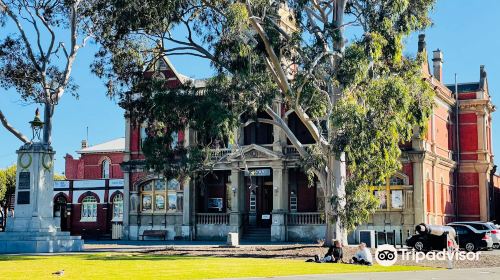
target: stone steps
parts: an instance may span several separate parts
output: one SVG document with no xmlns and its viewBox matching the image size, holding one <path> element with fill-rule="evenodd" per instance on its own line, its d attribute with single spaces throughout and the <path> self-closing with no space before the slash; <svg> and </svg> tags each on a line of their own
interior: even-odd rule
<svg viewBox="0 0 500 280">
<path fill-rule="evenodd" d="M 0 233 L 0 241 L 24 241 L 28 240 L 37 241 L 43 241 L 64 240 L 81 240 L 81 236 L 71 236 L 69 232 L 15 232 L 13 231 L 11 232 L 8 231 Z"/>
<path fill-rule="evenodd" d="M 241 239 L 243 241 L 263 241 L 270 242 L 271 230 L 270 228 L 262 228 L 254 226 L 250 226 L 245 229 Z"/>
</svg>

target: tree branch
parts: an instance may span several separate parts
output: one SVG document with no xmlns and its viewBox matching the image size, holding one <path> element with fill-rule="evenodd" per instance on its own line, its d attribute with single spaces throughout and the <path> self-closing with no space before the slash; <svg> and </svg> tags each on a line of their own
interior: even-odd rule
<svg viewBox="0 0 500 280">
<path fill-rule="evenodd" d="M 41 69 L 34 56 L 32 47 L 28 40 L 25 32 L 18 18 L 17 17 L 5 3 L 4 1 L 0 0 L 0 7 L 14 22 L 21 35 L 23 42 L 25 43 L 29 59 L 32 61 L 33 65 L 38 72 L 41 72 Z"/>
<path fill-rule="evenodd" d="M 0 111 L 0 121 L 5 128 L 21 141 L 24 143 L 28 143 L 30 142 L 28 138 L 23 134 L 14 128 L 7 120 L 5 116 L 1 110 Z"/>
<path fill-rule="evenodd" d="M 70 21 L 71 35 L 71 47 L 69 56 L 68 56 L 64 72 L 64 77 L 63 82 L 59 86 L 56 92 L 56 96 L 55 101 L 57 102 L 61 98 L 64 93 L 65 88 L 69 81 L 72 69 L 73 64 L 75 60 L 77 52 L 80 46 L 78 45 L 77 40 L 78 33 L 77 32 L 77 19 L 78 7 L 81 1 L 75 1 L 71 6 L 71 17 Z"/>
</svg>

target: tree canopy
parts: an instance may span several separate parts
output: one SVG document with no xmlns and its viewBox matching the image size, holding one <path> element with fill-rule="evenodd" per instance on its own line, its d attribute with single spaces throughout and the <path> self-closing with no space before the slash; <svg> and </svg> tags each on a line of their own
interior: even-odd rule
<svg viewBox="0 0 500 280">
<path fill-rule="evenodd" d="M 43 0 L 30 1 L 14 0 L 0 0 L 0 30 L 8 30 L 12 33 L 2 32 L 0 39 L 0 87 L 7 89 L 14 89 L 23 102 L 41 104 L 44 108 L 44 119 L 45 123 L 42 142 L 48 145 L 51 143 L 52 119 L 56 107 L 65 92 L 77 96 L 78 87 L 71 78 L 72 69 L 79 49 L 83 47 L 92 36 L 92 25 L 86 16 L 86 11 L 92 10 L 90 2 L 77 0 L 65 1 Z M 25 144 L 31 140 L 10 124 L 0 108 L 0 121 L 5 128 Z M 11 28 L 7 29 L 7 23 Z"/>
<path fill-rule="evenodd" d="M 200 133 L 203 139 L 238 139 L 237 127 L 241 125 L 241 115 L 250 116 L 247 120 L 270 123 L 280 128 L 299 153 L 304 170 L 321 185 L 327 198 L 326 215 L 335 222 L 335 229 L 328 228 L 327 233 L 333 231 L 338 235 L 364 222 L 377 205 L 368 187 L 382 182 L 400 168 L 400 144 L 410 140 L 415 131 L 424 132 L 432 106 L 433 91 L 421 77 L 422 56 L 403 57 L 404 38 L 412 32 L 425 29 L 431 22 L 428 16 L 434 0 L 338 0 L 240 1 L 230 0 L 124 1 L 94 1 L 100 12 L 92 15 L 95 25 L 100 27 L 97 37 L 102 46 L 93 66 L 93 73 L 106 80 L 110 94 L 121 98 L 123 106 L 134 121 L 148 123 L 148 137 L 144 150 L 149 166 L 170 176 L 180 173 L 189 174 L 204 168 L 209 159 L 204 151 L 212 141 L 201 142 L 196 146 L 171 148 L 172 138 L 170 132 L 189 127 Z M 163 81 L 145 76 L 143 72 L 163 56 L 191 56 L 210 61 L 214 73 L 202 90 L 193 83 L 187 82 L 177 87 L 166 87 Z M 288 126 L 281 112 L 274 109 L 275 102 L 283 103 L 286 110 L 294 110 L 316 142 L 312 147 L 305 147 Z M 267 112 L 269 119 L 257 118 L 257 112 Z M 346 37 L 347 30 L 354 34 Z"/>
<path fill-rule="evenodd" d="M 0 207 L 1 207 L 0 211 L 2 211 L 4 218 L 2 221 L 3 223 L 0 227 L 5 228 L 7 208 L 11 202 L 10 200 L 12 195 L 15 193 L 16 181 L 16 165 L 11 166 L 4 169 L 0 169 Z"/>
</svg>

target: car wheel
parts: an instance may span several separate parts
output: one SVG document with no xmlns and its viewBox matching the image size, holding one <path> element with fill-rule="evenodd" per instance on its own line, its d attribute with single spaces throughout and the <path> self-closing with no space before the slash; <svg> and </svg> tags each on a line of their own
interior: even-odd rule
<svg viewBox="0 0 500 280">
<path fill-rule="evenodd" d="M 471 252 L 475 251 L 475 245 L 472 243 L 470 242 L 465 245 L 465 250 L 469 252 Z"/>
<path fill-rule="evenodd" d="M 500 249 L 500 244 L 493 244 L 493 249 Z"/>
<path fill-rule="evenodd" d="M 421 241 L 417 241 L 414 246 L 415 250 L 418 251 L 423 251 L 424 249 L 424 243 Z"/>
</svg>

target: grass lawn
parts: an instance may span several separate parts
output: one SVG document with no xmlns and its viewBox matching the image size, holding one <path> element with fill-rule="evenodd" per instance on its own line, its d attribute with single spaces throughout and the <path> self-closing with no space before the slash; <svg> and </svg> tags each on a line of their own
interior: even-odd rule
<svg viewBox="0 0 500 280">
<path fill-rule="evenodd" d="M 324 274 L 358 272 L 404 271 L 430 269 L 416 266 L 400 266 L 384 267 L 376 265 L 371 267 L 343 264 L 325 264 L 309 263 L 299 260 L 239 258 L 168 256 L 141 254 L 113 253 L 101 253 L 97 254 L 82 254 L 43 256 L 0 256 L 0 279 L 52 279 L 56 278 L 77 279 L 156 279 L 160 278 L 177 279 L 194 279 L 217 278 L 278 276 L 312 274 Z M 53 271 L 65 270 L 63 277 L 52 276 Z"/>
</svg>

